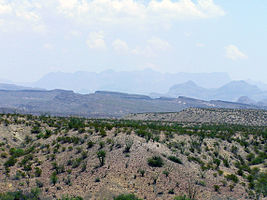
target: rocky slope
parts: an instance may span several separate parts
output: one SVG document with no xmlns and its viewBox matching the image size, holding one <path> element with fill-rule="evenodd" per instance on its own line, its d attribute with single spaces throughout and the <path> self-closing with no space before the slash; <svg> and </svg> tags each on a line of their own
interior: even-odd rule
<svg viewBox="0 0 267 200">
<path fill-rule="evenodd" d="M 242 109 L 244 110 L 236 109 L 219 109 L 197 108 L 189 108 L 182 111 L 174 113 L 151 113 L 131 114 L 124 117 L 126 119 L 137 120 L 160 121 L 188 122 L 203 123 L 228 124 L 237 124 L 253 126 L 267 126 L 267 110 L 250 110 Z"/>
<path fill-rule="evenodd" d="M 32 188 L 39 188 L 42 192 L 43 199 L 54 199 L 62 197 L 62 195 L 79 196 L 86 200 L 111 200 L 115 196 L 119 194 L 133 193 L 140 198 L 151 200 L 171 200 L 178 196 L 186 195 L 192 198 L 201 200 L 214 199 L 254 199 L 258 197 L 263 198 L 267 195 L 266 186 L 266 136 L 266 127 L 250 127 L 229 125 L 225 126 L 169 123 L 165 122 L 149 122 L 117 120 L 92 120 L 77 118 L 38 117 L 19 115 L 1 115 L 0 122 L 0 192 L 21 190 L 28 191 Z"/>
</svg>

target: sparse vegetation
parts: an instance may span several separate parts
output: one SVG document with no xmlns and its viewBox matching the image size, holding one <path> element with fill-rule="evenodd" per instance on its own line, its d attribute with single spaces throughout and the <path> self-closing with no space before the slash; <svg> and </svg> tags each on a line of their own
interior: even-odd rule
<svg viewBox="0 0 267 200">
<path fill-rule="evenodd" d="M 141 199 L 154 199 L 156 195 L 163 199 L 169 200 L 173 199 L 186 200 L 199 199 L 199 193 L 204 192 L 203 187 L 215 196 L 226 196 L 236 198 L 240 196 L 244 199 L 260 199 L 267 196 L 266 181 L 266 148 L 267 130 L 266 126 L 249 126 L 224 124 L 186 123 L 155 121 L 146 121 L 95 119 L 73 118 L 11 114 L 7 115 L 0 115 L 0 143 L 0 170 L 4 173 L 0 173 L 0 179 L 6 182 L 0 188 L 0 199 L 17 199 L 16 195 L 21 195 L 25 199 L 40 199 L 44 197 L 66 200 L 81 200 L 85 195 L 83 189 L 85 183 L 92 193 L 93 198 L 99 192 L 97 188 L 102 187 L 115 180 L 114 184 L 121 183 L 125 186 L 121 192 L 136 190 Z M 132 199 L 140 199 L 135 195 L 120 195 L 113 198 Z M 147 193 L 140 195 L 140 191 L 147 191 Z M 39 189 L 28 190 L 35 187 Z M 8 130 L 14 130 L 15 134 Z M 105 191 L 99 195 L 105 195 Z M 186 194 L 181 196 L 174 195 Z"/>
</svg>

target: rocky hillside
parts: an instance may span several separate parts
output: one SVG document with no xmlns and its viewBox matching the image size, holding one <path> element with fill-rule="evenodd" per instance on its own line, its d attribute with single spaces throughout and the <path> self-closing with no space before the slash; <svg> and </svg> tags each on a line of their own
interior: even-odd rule
<svg viewBox="0 0 267 200">
<path fill-rule="evenodd" d="M 0 198 L 8 195 L 7 191 L 13 192 L 19 190 L 26 193 L 31 189 L 35 195 L 37 190 L 41 192 L 40 199 L 56 199 L 66 195 L 80 197 L 76 199 L 95 200 L 111 200 L 120 194 L 133 194 L 141 199 L 154 200 L 161 200 L 186 199 L 197 199 L 201 200 L 214 199 L 264 199 L 267 195 L 266 182 L 267 178 L 266 147 L 267 131 L 266 127 L 253 127 L 229 125 L 204 125 L 192 123 L 179 124 L 172 122 L 149 122 L 122 120 L 98 120 L 78 118 L 47 117 L 43 116 L 39 117 L 28 115 L 4 115 L 0 116 Z"/>
<path fill-rule="evenodd" d="M 153 99 L 147 96 L 143 95 L 130 94 L 113 92 L 101 91 L 91 94 L 83 95 L 72 91 L 60 90 L 42 91 L 44 90 L 28 90 L 14 91 L 0 90 L 0 108 L 3 112 L 12 110 L 16 113 L 31 114 L 46 114 L 62 116 L 68 116 L 73 115 L 78 116 L 99 118 L 100 117 L 121 117 L 127 114 L 133 113 L 156 112 L 177 112 L 189 107 L 219 108 L 252 109 L 265 108 L 267 107 L 262 107 L 238 103 L 219 101 L 206 101 L 184 97 L 174 98 L 161 98 Z"/>
<path fill-rule="evenodd" d="M 160 121 L 186 122 L 204 123 L 227 124 L 237 124 L 253 126 L 267 126 L 267 110 L 250 110 L 242 109 L 244 110 L 238 109 L 218 109 L 196 108 L 189 108 L 180 112 L 172 113 L 152 113 L 134 114 L 126 115 L 125 119 L 137 120 Z"/>
</svg>

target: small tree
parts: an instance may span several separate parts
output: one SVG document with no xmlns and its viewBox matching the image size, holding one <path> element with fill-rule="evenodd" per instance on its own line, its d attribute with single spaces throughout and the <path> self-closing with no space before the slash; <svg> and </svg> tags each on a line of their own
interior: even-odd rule
<svg viewBox="0 0 267 200">
<path fill-rule="evenodd" d="M 97 152 L 97 156 L 99 160 L 100 164 L 100 166 L 103 166 L 105 162 L 106 152 L 103 150 L 101 150 Z"/>
</svg>

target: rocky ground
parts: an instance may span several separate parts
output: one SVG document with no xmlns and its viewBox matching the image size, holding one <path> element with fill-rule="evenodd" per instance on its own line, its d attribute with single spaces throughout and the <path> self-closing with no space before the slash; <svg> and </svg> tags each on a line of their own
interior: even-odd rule
<svg viewBox="0 0 267 200">
<path fill-rule="evenodd" d="M 199 125 L 187 123 L 179 124 L 171 122 L 146 122 L 127 120 L 99 120 L 75 118 L 68 118 L 22 115 L 2 115 L 0 119 L 0 192 L 23 190 L 27 191 L 31 188 L 39 187 L 45 199 L 57 199 L 63 195 L 80 196 L 87 200 L 112 199 L 117 195 L 131 193 L 143 199 L 154 200 L 170 200 L 183 195 L 199 200 L 216 199 L 254 199 L 258 197 L 263 199 L 266 194 L 266 171 L 267 167 L 266 158 L 266 127 L 252 127 L 229 125 Z M 105 162 L 100 163 L 102 157 Z"/>
<path fill-rule="evenodd" d="M 199 123 L 232 124 L 236 124 L 252 126 L 267 126 L 267 110 L 256 110 L 234 109 L 217 109 L 193 108 L 189 108 L 180 112 L 166 113 L 150 113 L 132 114 L 125 116 L 125 119 L 140 120 L 166 121 L 184 122 Z"/>
</svg>

